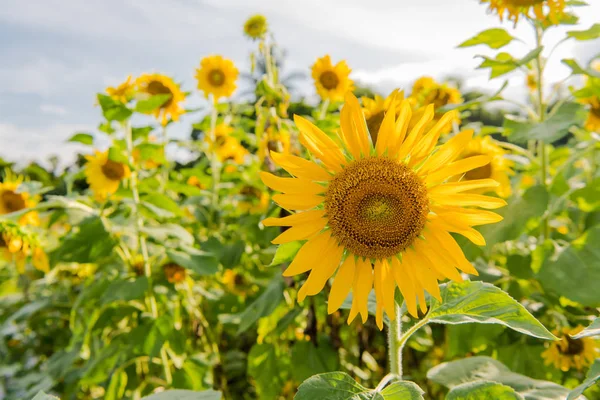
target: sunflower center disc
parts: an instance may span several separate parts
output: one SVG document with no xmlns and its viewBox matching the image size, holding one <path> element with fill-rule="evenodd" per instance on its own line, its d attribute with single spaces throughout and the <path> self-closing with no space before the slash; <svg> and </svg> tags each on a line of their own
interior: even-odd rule
<svg viewBox="0 0 600 400">
<path fill-rule="evenodd" d="M 325 71 L 320 75 L 319 80 L 325 89 L 330 90 L 334 89 L 338 86 L 339 82 L 339 79 L 336 73 L 332 71 Z"/>
<path fill-rule="evenodd" d="M 566 337 L 567 343 L 567 347 L 563 354 L 570 355 L 575 355 L 580 354 L 582 353 L 584 349 L 584 345 L 582 340 L 580 339 L 574 339 L 567 335 Z"/>
<path fill-rule="evenodd" d="M 107 160 L 105 164 L 101 168 L 103 173 L 108 179 L 113 180 L 120 180 L 124 177 L 125 173 L 124 166 L 120 163 L 111 160 Z"/>
<path fill-rule="evenodd" d="M 383 157 L 372 157 L 354 161 L 333 178 L 326 193 L 325 206 L 332 234 L 340 244 L 355 255 L 373 259 L 381 259 L 394 256 L 410 246 L 422 231 L 429 211 L 426 187 L 415 173 L 405 164 Z"/>
<path fill-rule="evenodd" d="M 5 209 L 9 211 L 9 212 L 13 212 L 21 210 L 26 207 L 25 201 L 22 195 L 10 190 L 2 192 L 2 202 L 4 205 Z"/>
<path fill-rule="evenodd" d="M 211 71 L 210 70 L 208 77 L 209 80 L 212 86 L 219 87 L 223 85 L 225 81 L 225 74 L 219 69 L 215 69 Z"/>
</svg>

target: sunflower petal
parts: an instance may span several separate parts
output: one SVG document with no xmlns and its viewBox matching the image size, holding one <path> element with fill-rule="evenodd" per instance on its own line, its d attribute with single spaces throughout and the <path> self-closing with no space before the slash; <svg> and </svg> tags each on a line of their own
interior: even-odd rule
<svg viewBox="0 0 600 400">
<path fill-rule="evenodd" d="M 374 286 L 376 298 L 376 324 L 381 331 L 383 328 L 383 316 L 384 306 L 383 283 L 382 268 L 381 261 L 377 260 L 374 266 Z"/>
<path fill-rule="evenodd" d="M 354 279 L 356 267 L 355 257 L 352 255 L 348 255 L 346 259 L 340 267 L 334 279 L 330 292 L 328 300 L 328 313 L 330 314 L 338 310 L 341 306 L 351 290 Z"/>
<path fill-rule="evenodd" d="M 353 301 L 348 320 L 348 323 L 352 322 L 356 316 L 356 315 L 360 313 L 363 323 L 367 322 L 368 316 L 368 302 L 369 294 L 373 286 L 373 272 L 370 261 L 361 259 L 356 260 L 356 272 L 353 287 Z"/>
<path fill-rule="evenodd" d="M 440 194 L 453 194 L 476 189 L 491 188 L 498 187 L 499 183 L 492 179 L 478 179 L 476 180 L 470 180 L 457 182 L 453 182 L 440 185 L 432 187 L 428 191 L 429 193 Z"/>
<path fill-rule="evenodd" d="M 264 184 L 272 189 L 280 192 L 289 193 L 316 194 L 320 194 L 326 191 L 326 187 L 305 178 L 289 178 L 279 177 L 265 171 L 261 171 L 259 175 Z"/>
<path fill-rule="evenodd" d="M 454 113 L 450 112 L 445 113 L 429 131 L 418 144 L 413 152 L 413 156 L 411 158 L 411 162 L 414 160 L 420 160 L 426 157 L 431 153 L 438 141 L 441 133 L 444 128 L 455 118 Z"/>
<path fill-rule="evenodd" d="M 330 238 L 331 240 L 331 235 L 330 231 L 326 231 L 311 239 L 302 246 L 287 269 L 282 274 L 287 277 L 298 275 L 308 271 L 315 267 L 318 262 L 331 245 Z"/>
<path fill-rule="evenodd" d="M 379 128 L 379 131 L 377 137 L 377 141 L 375 145 L 376 151 L 379 156 L 383 155 L 388 149 L 389 142 L 392 138 L 395 132 L 395 113 L 396 103 L 395 98 L 393 98 L 389 107 L 386 112 L 383 120 Z"/>
<path fill-rule="evenodd" d="M 272 242 L 274 244 L 282 244 L 294 241 L 307 239 L 311 237 L 322 230 L 327 223 L 327 218 L 321 218 L 321 219 L 301 224 L 296 225 L 288 229 L 275 238 Z"/>
<path fill-rule="evenodd" d="M 441 168 L 437 171 L 428 175 L 425 179 L 426 184 L 429 186 L 443 181 L 450 177 L 461 174 L 466 172 L 489 164 L 492 160 L 492 156 L 479 155 L 456 161 L 446 166 Z"/>
<path fill-rule="evenodd" d="M 439 194 L 433 193 L 429 195 L 430 201 L 436 202 L 442 205 L 457 206 L 474 206 L 489 209 L 496 209 L 504 206 L 507 204 L 505 200 L 499 198 L 476 194 Z"/>
<path fill-rule="evenodd" d="M 336 244 L 334 248 L 330 248 L 328 252 L 321 256 L 321 260 L 318 262 L 318 266 L 312 269 L 307 280 L 298 292 L 298 300 L 302 302 L 307 295 L 316 295 L 323 289 L 328 280 L 334 274 L 340 263 L 344 248 Z"/>
<path fill-rule="evenodd" d="M 443 145 L 424 163 L 419 172 L 419 173 L 424 174 L 434 171 L 445 166 L 456 159 L 464 150 L 468 142 L 472 140 L 473 132 L 472 130 L 467 130 L 459 133 Z"/>
<path fill-rule="evenodd" d="M 360 146 L 361 152 L 364 155 L 369 155 L 371 146 L 370 143 L 370 136 L 363 113 L 357 98 L 352 92 L 348 92 L 345 97 L 345 106 L 348 106 L 348 110 L 352 124 L 354 133 Z"/>
<path fill-rule="evenodd" d="M 298 115 L 294 115 L 294 120 L 301 133 L 301 136 L 305 137 L 310 145 L 316 147 L 315 149 L 308 147 L 311 151 L 315 150 L 321 153 L 327 160 L 323 159 L 321 160 L 325 163 L 329 162 L 337 168 L 341 165 L 345 165 L 346 163 L 344 155 L 338 144 L 320 129 L 306 119 Z"/>
<path fill-rule="evenodd" d="M 413 149 L 419 142 L 426 125 L 432 120 L 434 113 L 434 106 L 429 104 L 426 108 L 421 118 L 417 123 L 411 130 L 406 139 L 400 148 L 397 155 L 398 159 L 403 159 L 409 155 Z"/>
<path fill-rule="evenodd" d="M 394 321 L 396 317 L 395 299 L 394 297 L 396 285 L 391 271 L 390 266 L 387 260 L 382 260 L 381 265 L 382 263 L 382 278 L 382 286 L 383 300 L 384 308 L 390 320 Z"/>
<path fill-rule="evenodd" d="M 409 266 L 407 261 L 403 258 L 402 262 L 394 257 L 392 260 L 391 270 L 395 280 L 404 298 L 409 313 L 416 318 L 418 316 L 417 307 L 416 292 L 412 282 L 411 281 L 408 274 L 406 273 L 406 269 L 413 266 Z"/>
<path fill-rule="evenodd" d="M 409 101 L 405 99 L 401 104 L 401 109 L 396 121 L 395 126 L 395 137 L 390 141 L 388 153 L 390 156 L 396 158 L 399 150 L 402 144 L 405 139 L 412 115 L 412 110 Z"/>
<path fill-rule="evenodd" d="M 332 179 L 332 175 L 330 174 L 324 169 L 315 163 L 297 156 L 283 154 L 272 151 L 270 151 L 271 157 L 276 164 L 292 175 L 301 178 L 309 179 L 315 181 L 328 181 Z"/>
<path fill-rule="evenodd" d="M 431 224 L 432 228 L 426 235 L 427 240 L 431 240 L 445 250 L 447 254 L 454 262 L 457 267 L 464 272 L 474 275 L 479 275 L 477 270 L 473 266 L 466 258 L 462 250 L 451 235 L 446 231 Z"/>
<path fill-rule="evenodd" d="M 262 221 L 264 226 L 293 226 L 297 224 L 302 224 L 315 221 L 321 219 L 325 214 L 325 210 L 312 210 L 308 211 L 300 212 L 292 215 L 281 218 L 268 218 Z"/>
<path fill-rule="evenodd" d="M 315 207 L 323 202 L 323 197 L 321 196 L 309 194 L 308 195 L 298 194 L 277 194 L 272 197 L 275 202 L 281 207 L 285 209 L 294 210 L 307 210 Z"/>
</svg>

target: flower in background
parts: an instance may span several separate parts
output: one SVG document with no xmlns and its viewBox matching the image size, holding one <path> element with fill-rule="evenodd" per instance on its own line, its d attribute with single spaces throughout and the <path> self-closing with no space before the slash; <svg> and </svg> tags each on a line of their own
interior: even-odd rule
<svg viewBox="0 0 600 400">
<path fill-rule="evenodd" d="M 105 200 L 107 196 L 115 193 L 118 189 L 122 181 L 130 176 L 130 170 L 128 165 L 108 159 L 108 151 L 101 152 L 96 150 L 94 155 L 85 156 L 87 161 L 84 168 L 86 179 L 97 200 L 101 201 Z"/>
<path fill-rule="evenodd" d="M 185 268 L 175 263 L 168 263 L 163 266 L 164 273 L 166 278 L 168 282 L 173 284 L 183 282 L 187 276 Z"/>
<path fill-rule="evenodd" d="M 564 15 L 565 4 L 565 0 L 480 0 L 481 3 L 489 3 L 489 11 L 497 14 L 502 22 L 506 11 L 509 20 L 513 21 L 516 25 L 521 15 L 527 18 L 535 18 L 543 22 L 549 22 L 553 24 L 558 24 Z M 533 17 L 529 14 L 533 9 Z"/>
<path fill-rule="evenodd" d="M 253 186 L 247 185 L 240 189 L 240 194 L 243 200 L 238 203 L 238 208 L 244 213 L 253 213 L 260 214 L 266 212 L 268 208 L 269 204 L 269 196 L 268 192 Z"/>
<path fill-rule="evenodd" d="M 254 15 L 247 19 L 244 25 L 244 32 L 246 36 L 254 40 L 259 39 L 263 39 L 266 34 L 268 30 L 268 26 L 267 21 L 265 16 L 258 14 Z"/>
<path fill-rule="evenodd" d="M 531 71 L 527 73 L 526 80 L 526 85 L 531 92 L 533 92 L 537 90 L 537 77 L 535 72 Z"/>
<path fill-rule="evenodd" d="M 285 218 L 268 218 L 262 222 L 266 226 L 286 226 L 291 227 L 272 241 L 276 244 L 307 240 L 285 271 L 284 276 L 292 276 L 311 271 L 305 283 L 298 292 L 298 300 L 319 293 L 331 277 L 335 276 L 329 296 L 328 312 L 333 313 L 340 307 L 352 288 L 353 300 L 348 322 L 360 314 L 366 322 L 369 293 L 374 286 L 377 302 L 376 323 L 382 330 L 384 310 L 392 321 L 396 318 L 394 294 L 396 286 L 400 288 L 410 314 L 418 317 L 417 305 L 426 312 L 425 290 L 441 302 L 438 280 L 448 278 L 457 281 L 464 280 L 458 270 L 473 274 L 478 274 L 450 233 L 463 235 L 477 245 L 485 245 L 485 239 L 473 226 L 498 222 L 503 218 L 496 213 L 476 208 L 495 209 L 507 204 L 502 199 L 469 193 L 472 189 L 493 188 L 499 184 L 490 178 L 463 182 L 452 182 L 451 178 L 488 164 L 491 158 L 483 156 L 457 160 L 464 148 L 472 139 L 473 131 L 463 131 L 441 146 L 436 147 L 441 130 L 453 116 L 447 113 L 430 129 L 425 129 L 435 116 L 432 104 L 412 130 L 408 130 L 410 102 L 406 99 L 401 102 L 400 117 L 396 117 L 394 99 L 390 104 L 379 129 L 376 143 L 370 143 L 368 129 L 358 101 L 352 93 L 348 93 L 340 115 L 339 144 L 306 119 L 296 116 L 295 121 L 300 133 L 300 141 L 320 163 L 296 156 L 272 152 L 273 161 L 293 176 L 289 179 L 261 171 L 261 178 L 267 186 L 282 193 L 272 197 L 281 208 L 298 211 Z"/>
<path fill-rule="evenodd" d="M 123 103 L 127 103 L 134 97 L 135 91 L 135 82 L 132 81 L 132 77 L 130 74 L 125 81 L 116 87 L 107 87 L 106 92 L 113 100 L 118 101 Z"/>
<path fill-rule="evenodd" d="M 376 143 L 377 139 L 377 135 L 385 114 L 395 96 L 397 95 L 397 97 L 395 112 L 397 117 L 400 113 L 401 109 L 401 101 L 404 97 L 404 93 L 395 91 L 388 95 L 385 99 L 378 95 L 375 95 L 373 100 L 367 97 L 361 97 L 362 104 L 362 108 L 368 129 L 373 143 Z"/>
<path fill-rule="evenodd" d="M 243 164 L 248 153 L 248 151 L 242 146 L 238 140 L 231 135 L 233 128 L 225 123 L 222 123 L 216 126 L 215 131 L 216 142 L 213 147 L 213 144 L 209 134 L 206 135 L 204 140 L 212 149 L 217 155 L 218 159 L 222 162 L 230 160 L 237 164 Z"/>
<path fill-rule="evenodd" d="M 593 338 L 589 337 L 585 337 L 577 339 L 572 338 L 571 335 L 575 335 L 583 330 L 584 326 L 578 326 L 574 328 L 565 327 L 560 331 L 553 331 L 555 335 L 560 337 L 560 341 L 555 341 L 550 343 L 548 348 L 542 353 L 542 357 L 545 361 L 545 365 L 554 365 L 554 367 L 565 372 L 573 368 L 580 370 L 590 366 L 600 354 L 598 350 L 597 341 Z"/>
<path fill-rule="evenodd" d="M 201 61 L 200 66 L 196 71 L 196 78 L 198 81 L 198 89 L 203 91 L 207 100 L 211 94 L 215 103 L 222 97 L 228 97 L 232 95 L 236 88 L 236 82 L 239 72 L 232 61 L 219 55 L 205 57 Z"/>
<path fill-rule="evenodd" d="M 170 95 L 169 99 L 159 107 L 149 113 L 153 114 L 163 126 L 167 125 L 169 118 L 174 121 L 178 121 L 180 116 L 186 112 L 180 104 L 184 101 L 186 97 L 184 92 L 182 92 L 178 84 L 174 82 L 172 78 L 161 74 L 142 74 L 136 81 L 136 85 L 140 94 L 144 97 L 149 97 L 159 95 Z"/>
<path fill-rule="evenodd" d="M 414 82 L 411 94 L 409 98 L 414 109 L 414 113 L 409 129 L 412 129 L 421 118 L 430 104 L 433 104 L 436 114 L 433 120 L 433 123 L 437 122 L 442 115 L 437 111 L 442 107 L 453 104 L 459 104 L 463 102 L 462 96 L 459 90 L 445 83 L 439 83 L 430 77 L 421 77 Z M 442 129 L 442 136 L 451 132 L 453 123 L 460 124 L 460 115 L 457 111 L 453 110 L 449 112 L 452 117 Z"/>
<path fill-rule="evenodd" d="M 353 81 L 348 77 L 351 71 L 344 59 L 333 66 L 329 54 L 318 59 L 312 67 L 312 74 L 317 92 L 323 100 L 338 101 L 342 101 L 346 93 L 353 89 Z"/>
<path fill-rule="evenodd" d="M 0 183 L 0 215 L 12 213 L 36 206 L 39 200 L 38 196 L 32 196 L 21 185 L 23 182 L 23 178 L 7 174 L 4 181 Z M 39 225 L 39 220 L 37 212 L 32 211 L 22 215 L 19 219 L 19 223 L 23 225 Z"/>
<path fill-rule="evenodd" d="M 49 272 L 49 261 L 47 256 L 41 247 L 37 236 L 30 232 L 25 231 L 17 224 L 11 221 L 0 221 L 0 253 L 7 262 L 14 262 L 19 273 L 25 273 L 25 263 L 29 258 L 35 268 L 43 272 Z"/>
<path fill-rule="evenodd" d="M 272 126 L 269 126 L 265 131 L 259 143 L 257 154 L 260 160 L 263 161 L 272 150 L 278 152 L 289 155 L 291 146 L 290 137 L 290 133 L 284 129 L 276 129 Z"/>
<path fill-rule="evenodd" d="M 600 132 L 600 98 L 595 96 L 578 100 L 582 103 L 589 106 L 589 110 L 587 118 L 584 124 L 584 126 L 587 130 L 595 132 Z"/>
</svg>

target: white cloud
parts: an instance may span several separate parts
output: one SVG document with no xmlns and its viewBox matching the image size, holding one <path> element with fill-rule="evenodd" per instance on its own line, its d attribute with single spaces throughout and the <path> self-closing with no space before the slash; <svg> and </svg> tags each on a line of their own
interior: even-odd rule
<svg viewBox="0 0 600 400">
<path fill-rule="evenodd" d="M 62 106 L 54 104 L 43 104 L 41 105 L 40 106 L 40 111 L 45 114 L 60 116 L 64 116 L 68 114 L 68 112 L 66 108 Z"/>
</svg>

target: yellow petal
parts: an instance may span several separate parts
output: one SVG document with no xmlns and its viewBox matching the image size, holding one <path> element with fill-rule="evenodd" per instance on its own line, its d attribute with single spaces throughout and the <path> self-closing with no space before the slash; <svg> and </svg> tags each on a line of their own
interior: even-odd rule
<svg viewBox="0 0 600 400">
<path fill-rule="evenodd" d="M 470 226 L 476 226 L 500 222 L 503 218 L 503 217 L 493 212 L 489 211 L 474 209 L 467 209 L 456 207 L 456 209 L 452 208 L 445 209 L 444 207 L 439 207 L 433 206 L 430 208 L 445 220 L 452 222 L 461 223 Z"/>
<path fill-rule="evenodd" d="M 317 266 L 312 269 L 308 278 L 304 285 L 300 289 L 298 293 L 298 300 L 302 302 L 307 295 L 315 295 L 322 290 L 330 277 L 334 274 L 340 263 L 344 248 L 340 246 L 336 245 L 332 248 L 330 246 L 327 252 L 321 254 L 320 259 Z M 330 239 L 330 241 L 335 241 L 334 239 Z"/>
<path fill-rule="evenodd" d="M 354 280 L 356 266 L 355 257 L 352 255 L 348 255 L 346 259 L 340 267 L 334 279 L 329 296 L 328 303 L 328 313 L 331 314 L 339 309 L 348 295 L 352 287 Z"/>
<path fill-rule="evenodd" d="M 364 324 L 368 318 L 368 302 L 369 294 L 373 286 L 373 273 L 370 261 L 361 259 L 356 260 L 356 272 L 353 287 L 353 300 L 351 309 L 348 320 L 349 324 L 359 312 L 361 316 Z"/>
<path fill-rule="evenodd" d="M 395 132 L 395 113 L 396 103 L 395 99 L 392 99 L 391 103 L 385 114 L 384 118 L 380 126 L 377 138 L 377 142 L 375 146 L 377 154 L 381 156 L 388 150 L 388 143 L 392 138 Z"/>
<path fill-rule="evenodd" d="M 414 268 L 415 275 L 421 286 L 432 296 L 441 302 L 441 296 L 437 280 L 431 270 L 432 268 L 427 258 L 424 257 L 418 253 L 414 252 L 414 258 L 416 263 L 420 267 Z"/>
<path fill-rule="evenodd" d="M 431 229 L 425 233 L 425 237 L 439 247 L 445 250 L 455 266 L 464 272 L 478 276 L 478 272 L 466 258 L 460 247 L 449 233 L 432 224 Z"/>
<path fill-rule="evenodd" d="M 382 287 L 384 308 L 390 320 L 394 321 L 396 317 L 395 300 L 394 295 L 396 286 L 392 272 L 387 260 L 382 260 Z"/>
<path fill-rule="evenodd" d="M 492 179 L 479 179 L 477 180 L 472 180 L 448 183 L 432 187 L 433 188 L 428 189 L 428 193 L 441 194 L 452 194 L 477 189 L 498 187 L 499 183 Z"/>
<path fill-rule="evenodd" d="M 429 131 L 418 144 L 413 151 L 411 158 L 411 164 L 415 164 L 417 160 L 421 160 L 426 157 L 431 153 L 438 141 L 442 130 L 448 125 L 454 117 L 454 113 L 450 112 L 446 112 L 440 119 Z"/>
<path fill-rule="evenodd" d="M 428 245 L 424 240 L 417 240 L 414 244 L 415 252 L 417 252 L 421 258 L 429 261 L 428 265 L 433 269 L 439 272 L 443 276 L 458 282 L 462 282 L 463 280 L 460 274 L 456 269 L 453 262 L 450 260 L 442 249 L 436 249 L 431 245 L 430 241 Z"/>
<path fill-rule="evenodd" d="M 363 113 L 357 98 L 350 92 L 348 92 L 345 97 L 345 106 L 347 106 L 354 133 L 359 144 L 362 155 L 369 155 L 371 147 L 370 142 L 370 136 Z"/>
<path fill-rule="evenodd" d="M 432 120 L 434 113 L 434 105 L 429 105 L 426 109 L 421 118 L 415 125 L 411 130 L 406 139 L 399 149 L 397 156 L 399 159 L 403 159 L 410 154 L 414 146 L 418 144 L 421 138 L 421 136 L 426 125 Z"/>
<path fill-rule="evenodd" d="M 319 194 L 325 192 L 326 187 L 305 178 L 289 178 L 279 177 L 267 172 L 261 171 L 259 175 L 264 184 L 272 189 L 281 192 L 288 193 Z"/>
<path fill-rule="evenodd" d="M 402 264 L 406 267 L 404 271 L 409 278 L 415 291 L 421 309 L 422 311 L 424 306 L 426 311 L 426 304 L 424 294 L 424 289 L 420 282 L 417 279 L 415 270 L 420 267 L 415 257 L 411 257 L 411 252 L 404 252 L 403 257 Z M 408 255 L 408 258 L 405 257 Z"/>
<path fill-rule="evenodd" d="M 445 166 L 453 161 L 463 152 L 470 140 L 472 140 L 473 130 L 467 130 L 462 132 L 461 132 L 449 140 L 436 151 L 424 164 L 419 172 L 423 174 L 429 173 Z"/>
<path fill-rule="evenodd" d="M 292 175 L 298 177 L 308 179 L 315 181 L 328 181 L 333 177 L 326 170 L 313 162 L 296 156 L 283 154 L 272 151 L 270 151 L 271 157 L 276 164 Z"/>
<path fill-rule="evenodd" d="M 337 132 L 344 142 L 347 148 L 354 158 L 355 159 L 360 159 L 362 150 L 361 143 L 358 138 L 357 131 L 354 125 L 353 118 L 351 114 L 351 107 L 347 102 L 342 108 L 340 112 L 340 130 Z"/>
<path fill-rule="evenodd" d="M 288 277 L 297 275 L 308 271 L 315 267 L 315 265 L 325 252 L 332 246 L 331 235 L 330 231 L 326 231 L 311 239 L 302 246 L 287 269 L 283 273 L 283 275 Z"/>
<path fill-rule="evenodd" d="M 309 195 L 295 194 L 277 194 L 273 196 L 273 200 L 280 206 L 283 208 L 291 210 L 307 210 L 315 207 L 323 202 L 323 198 L 322 196 L 307 194 Z"/>
<path fill-rule="evenodd" d="M 460 234 L 464 236 L 472 242 L 477 245 L 481 246 L 485 246 L 485 240 L 481 233 L 465 224 L 455 221 L 448 221 L 439 216 L 435 221 L 446 231 Z"/>
<path fill-rule="evenodd" d="M 403 296 L 409 313 L 414 317 L 418 317 L 416 296 L 416 292 L 408 274 L 406 273 L 407 261 L 403 258 L 401 263 L 395 256 L 392 260 L 392 264 L 391 269 L 395 280 Z"/>
<path fill-rule="evenodd" d="M 309 222 L 315 221 L 321 219 L 325 214 L 325 210 L 311 210 L 309 211 L 301 212 L 288 216 L 281 218 L 268 218 L 262 221 L 264 226 L 293 226 L 297 224 L 303 224 Z"/>
<path fill-rule="evenodd" d="M 412 115 L 412 111 L 409 100 L 404 99 L 401 104 L 401 109 L 395 124 L 395 134 L 394 139 L 390 141 L 388 154 L 392 157 L 397 158 L 397 154 L 402 144 L 405 139 Z"/>
<path fill-rule="evenodd" d="M 492 160 L 492 156 L 479 155 L 456 161 L 446 166 L 441 168 L 437 171 L 428 175 L 425 180 L 427 185 L 429 186 L 433 184 L 441 182 L 452 176 L 458 175 L 477 168 L 487 165 Z"/>
<path fill-rule="evenodd" d="M 458 206 L 474 206 L 489 209 L 494 209 L 502 207 L 506 205 L 506 202 L 502 199 L 483 195 L 473 194 L 437 194 L 433 193 L 429 195 L 430 200 L 443 205 Z"/>
<path fill-rule="evenodd" d="M 339 146 L 326 134 L 313 124 L 304 118 L 294 114 L 294 120 L 301 133 L 300 138 L 303 145 L 321 159 L 327 166 L 336 171 L 341 171 L 341 166 L 346 164 L 345 158 Z"/>
<path fill-rule="evenodd" d="M 273 244 L 281 244 L 299 240 L 307 239 L 319 232 L 324 228 L 327 223 L 327 219 L 323 218 L 318 220 L 312 221 L 302 224 L 298 224 L 288 229 L 273 240 L 272 241 Z"/>
</svg>

